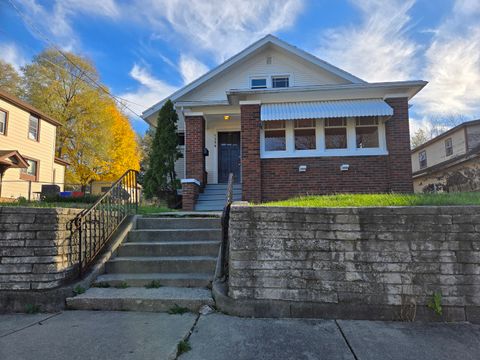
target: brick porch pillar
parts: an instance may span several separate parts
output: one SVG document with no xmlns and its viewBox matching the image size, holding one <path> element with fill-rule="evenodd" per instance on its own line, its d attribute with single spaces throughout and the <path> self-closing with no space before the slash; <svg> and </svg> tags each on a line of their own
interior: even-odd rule
<svg viewBox="0 0 480 360">
<path fill-rule="evenodd" d="M 260 112 L 260 102 L 245 101 L 245 102 L 240 101 L 241 121 L 241 136 L 242 158 L 242 200 L 258 203 L 262 201 L 261 190 L 262 183 L 261 174 L 260 141 L 260 131 L 261 127 Z"/>
<path fill-rule="evenodd" d="M 194 210 L 195 203 L 199 192 L 203 191 L 206 182 L 205 161 L 204 153 L 205 143 L 205 120 L 202 113 L 195 114 L 185 116 L 185 150 L 186 172 L 186 178 L 188 182 L 182 182 L 182 209 L 188 211 Z M 191 181 L 193 179 L 198 182 L 198 184 Z"/>
<path fill-rule="evenodd" d="M 394 114 L 386 123 L 386 134 L 387 148 L 389 153 L 388 158 L 390 191 L 395 192 L 409 193 L 413 192 L 412 168 L 411 161 L 409 124 L 408 103 L 408 98 L 393 98 L 384 100 L 394 109 Z"/>
</svg>

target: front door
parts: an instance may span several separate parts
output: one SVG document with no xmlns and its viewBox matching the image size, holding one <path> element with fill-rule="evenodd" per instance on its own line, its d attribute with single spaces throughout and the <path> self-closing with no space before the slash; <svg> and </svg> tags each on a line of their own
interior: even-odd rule
<svg viewBox="0 0 480 360">
<path fill-rule="evenodd" d="M 235 182 L 240 184 L 240 132 L 218 132 L 218 183 L 227 183 L 229 174 L 233 172 Z"/>
</svg>

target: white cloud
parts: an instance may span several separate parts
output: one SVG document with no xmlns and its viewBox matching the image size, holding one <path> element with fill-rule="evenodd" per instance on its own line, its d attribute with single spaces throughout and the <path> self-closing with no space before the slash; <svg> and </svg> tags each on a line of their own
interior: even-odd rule
<svg viewBox="0 0 480 360">
<path fill-rule="evenodd" d="M 19 72 L 21 66 L 25 65 L 27 61 L 22 52 L 15 43 L 0 43 L 0 58 L 4 61 L 10 64 Z"/>
<path fill-rule="evenodd" d="M 321 39 L 321 45 L 315 53 L 320 57 L 370 82 L 381 81 L 405 80 L 411 77 L 416 67 L 415 55 L 419 49 L 418 45 L 407 36 L 410 19 L 409 12 L 415 1 L 411 0 L 362 0 L 354 3 L 361 12 L 362 19 L 360 25 L 343 27 L 328 30 Z"/>
<path fill-rule="evenodd" d="M 119 96 L 131 102 L 127 105 L 134 110 L 137 114 L 141 114 L 146 109 L 152 105 L 165 98 L 175 91 L 177 87 L 171 85 L 161 80 L 154 77 L 147 68 L 136 64 L 134 64 L 129 74 L 134 79 L 141 85 L 136 90 L 120 94 Z"/>
<path fill-rule="evenodd" d="M 70 50 L 78 46 L 79 41 L 77 35 L 71 25 L 72 19 L 76 16 L 88 15 L 93 16 L 99 16 L 111 18 L 118 18 L 121 11 L 114 0 L 106 0 L 98 1 L 93 4 L 91 0 L 57 0 L 44 4 L 42 4 L 36 0 L 17 0 L 16 2 L 19 9 L 27 19 L 28 27 L 32 34 L 43 41 L 45 37 L 67 50 Z M 49 8 L 46 4 L 52 5 Z"/>
<path fill-rule="evenodd" d="M 204 74 L 208 71 L 208 67 L 193 57 L 189 57 L 189 56 L 182 54 L 180 58 L 179 70 L 181 74 L 185 84 L 187 84 L 195 80 L 199 77 Z"/>
<path fill-rule="evenodd" d="M 149 25 L 157 38 L 174 41 L 182 51 L 193 52 L 202 52 L 207 51 L 213 54 L 217 62 L 223 61 L 264 35 L 286 29 L 293 25 L 303 6 L 303 0 L 270 1 L 266 0 L 232 0 L 228 1 L 220 0 L 190 0 L 187 5 L 184 0 L 159 0 L 137 1 L 134 10 L 127 10 L 131 14 L 136 14 L 139 20 Z M 181 41 L 177 40 L 180 34 Z"/>
<path fill-rule="evenodd" d="M 462 114 L 468 117 L 479 117 L 480 113 L 480 24 L 477 19 L 480 12 L 480 3 L 476 1 L 464 1 L 456 1 L 453 7 L 452 15 L 435 30 L 433 39 L 425 54 L 426 62 L 423 75 L 430 83 L 416 98 L 422 112 L 426 114 Z"/>
</svg>

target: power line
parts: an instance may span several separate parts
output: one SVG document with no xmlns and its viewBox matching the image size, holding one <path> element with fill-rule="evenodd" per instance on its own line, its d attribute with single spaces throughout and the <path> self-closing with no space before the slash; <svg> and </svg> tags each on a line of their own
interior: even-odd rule
<svg viewBox="0 0 480 360">
<path fill-rule="evenodd" d="M 125 102 L 129 102 L 138 106 L 142 106 L 140 105 L 115 95 L 106 89 L 103 85 L 98 83 L 95 79 L 91 78 L 90 75 L 74 62 L 54 43 L 46 36 L 42 33 L 36 25 L 32 23 L 29 19 L 15 4 L 12 0 L 7 0 L 13 8 L 18 14 L 26 26 L 29 27 L 37 33 L 43 41 L 53 48 L 72 65 L 81 72 L 81 75 L 79 76 L 67 71 L 71 75 L 83 81 L 87 84 L 100 90 L 104 92 L 113 99 L 131 112 L 136 116 L 141 118 L 141 115 L 137 114 L 135 111 L 125 104 Z M 95 85 L 95 87 L 80 76 L 83 75 Z M 54 63 L 45 58 L 44 59 L 51 64 L 61 68 L 58 64 L 54 64 Z M 64 68 L 61 69 L 65 70 Z"/>
</svg>

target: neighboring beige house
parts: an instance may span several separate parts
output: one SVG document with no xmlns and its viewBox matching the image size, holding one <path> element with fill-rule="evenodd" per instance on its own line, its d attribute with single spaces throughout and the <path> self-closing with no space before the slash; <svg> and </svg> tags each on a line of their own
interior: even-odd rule
<svg viewBox="0 0 480 360">
<path fill-rule="evenodd" d="M 7 199 L 22 197 L 36 199 L 41 191 L 42 185 L 57 184 L 63 190 L 66 162 L 55 157 L 56 130 L 60 123 L 40 111 L 29 104 L 12 95 L 0 90 L 0 172 L 3 173 L 0 190 L 0 198 Z"/>
<path fill-rule="evenodd" d="M 450 192 L 461 191 L 476 191 L 480 190 L 480 120 L 465 122 L 434 138 L 412 150 L 412 167 L 414 186 L 414 192 L 446 191 Z"/>
</svg>

